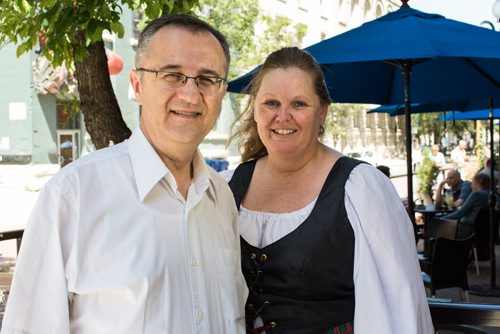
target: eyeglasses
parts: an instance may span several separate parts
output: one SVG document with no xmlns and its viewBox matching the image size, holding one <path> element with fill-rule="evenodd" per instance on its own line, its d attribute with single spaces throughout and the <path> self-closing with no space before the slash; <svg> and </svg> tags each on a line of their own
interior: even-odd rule
<svg viewBox="0 0 500 334">
<path fill-rule="evenodd" d="M 161 79 L 165 83 L 166 87 L 171 89 L 178 88 L 183 86 L 187 83 L 188 79 L 193 79 L 199 90 L 203 95 L 214 95 L 219 92 L 223 84 L 227 81 L 226 79 L 214 76 L 199 76 L 193 77 L 185 75 L 181 73 L 165 71 L 161 70 L 157 70 L 142 68 L 136 68 L 136 71 L 141 71 L 146 72 L 155 73 L 156 77 Z"/>
</svg>

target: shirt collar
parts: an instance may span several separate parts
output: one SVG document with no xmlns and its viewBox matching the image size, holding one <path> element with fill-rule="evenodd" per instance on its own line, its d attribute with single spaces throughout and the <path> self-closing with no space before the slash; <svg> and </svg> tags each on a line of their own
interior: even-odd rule
<svg viewBox="0 0 500 334">
<path fill-rule="evenodd" d="M 144 135 L 141 129 L 138 127 L 129 139 L 129 151 L 137 188 L 138 190 L 140 201 L 143 201 L 144 199 L 154 186 L 165 176 L 170 173 L 168 169 L 160 158 L 157 153 Z"/>
<path fill-rule="evenodd" d="M 200 194 L 208 189 L 213 184 L 210 173 L 208 169 L 209 167 L 204 160 L 203 156 L 198 149 L 193 159 L 193 181 L 196 191 Z"/>
<path fill-rule="evenodd" d="M 147 139 L 139 126 L 129 139 L 129 150 L 140 201 L 143 201 L 153 187 L 165 177 L 170 176 L 174 184 L 176 182 L 171 173 Z M 213 186 L 213 182 L 211 179 L 211 175 L 205 162 L 199 150 L 197 150 L 193 158 L 193 170 L 194 174 L 193 181 L 196 192 L 200 194 Z"/>
</svg>

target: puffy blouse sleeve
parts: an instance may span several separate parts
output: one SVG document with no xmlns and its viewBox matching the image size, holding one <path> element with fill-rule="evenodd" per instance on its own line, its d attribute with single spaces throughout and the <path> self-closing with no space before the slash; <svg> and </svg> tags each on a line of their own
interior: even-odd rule
<svg viewBox="0 0 500 334">
<path fill-rule="evenodd" d="M 355 306 L 354 333 L 371 333 L 375 327 L 386 333 L 405 333 L 409 334 L 434 333 L 418 261 L 412 224 L 397 192 L 388 178 L 371 165 L 361 164 L 353 170 L 346 184 L 345 204 L 348 216 L 355 234 L 355 260 L 354 264 Z"/>
</svg>

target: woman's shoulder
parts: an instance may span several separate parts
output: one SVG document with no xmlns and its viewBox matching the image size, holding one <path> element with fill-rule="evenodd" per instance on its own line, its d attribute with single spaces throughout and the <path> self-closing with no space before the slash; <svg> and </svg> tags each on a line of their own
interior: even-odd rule
<svg viewBox="0 0 500 334">
<path fill-rule="evenodd" d="M 219 175 L 223 177 L 227 183 L 228 182 L 229 182 L 234 174 L 235 169 L 230 169 L 232 170 L 224 170 L 219 172 Z"/>
</svg>

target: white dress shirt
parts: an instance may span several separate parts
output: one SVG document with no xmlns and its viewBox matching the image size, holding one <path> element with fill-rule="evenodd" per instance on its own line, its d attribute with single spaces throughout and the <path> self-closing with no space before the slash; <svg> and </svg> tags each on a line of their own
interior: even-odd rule
<svg viewBox="0 0 500 334">
<path fill-rule="evenodd" d="M 177 191 L 176 181 L 142 133 L 138 128 L 129 140 L 86 156 L 67 166 L 49 181 L 41 193 L 26 228 L 14 276 L 1 333 L 90 333 L 172 334 L 197 333 L 244 333 L 244 305 L 247 295 L 247 289 L 241 270 L 240 250 L 236 208 L 230 189 L 221 177 L 205 164 L 198 151 L 193 163 L 194 177 L 186 199 Z"/>
<path fill-rule="evenodd" d="M 389 179 L 372 166 L 365 164 L 361 164 L 353 169 L 346 183 L 345 190 L 345 205 L 348 218 L 355 234 L 355 249 L 353 278 L 355 289 L 354 334 L 371 334 L 378 330 L 386 334 L 429 334 L 434 332 L 417 257 L 416 246 L 411 222 L 401 200 Z M 307 217 L 313 208 L 316 200 L 296 212 L 280 214 L 255 212 L 243 208 L 239 215 L 241 236 L 252 246 L 262 248 L 280 239 L 295 230 Z M 220 173 L 229 181 L 234 171 Z"/>
</svg>

